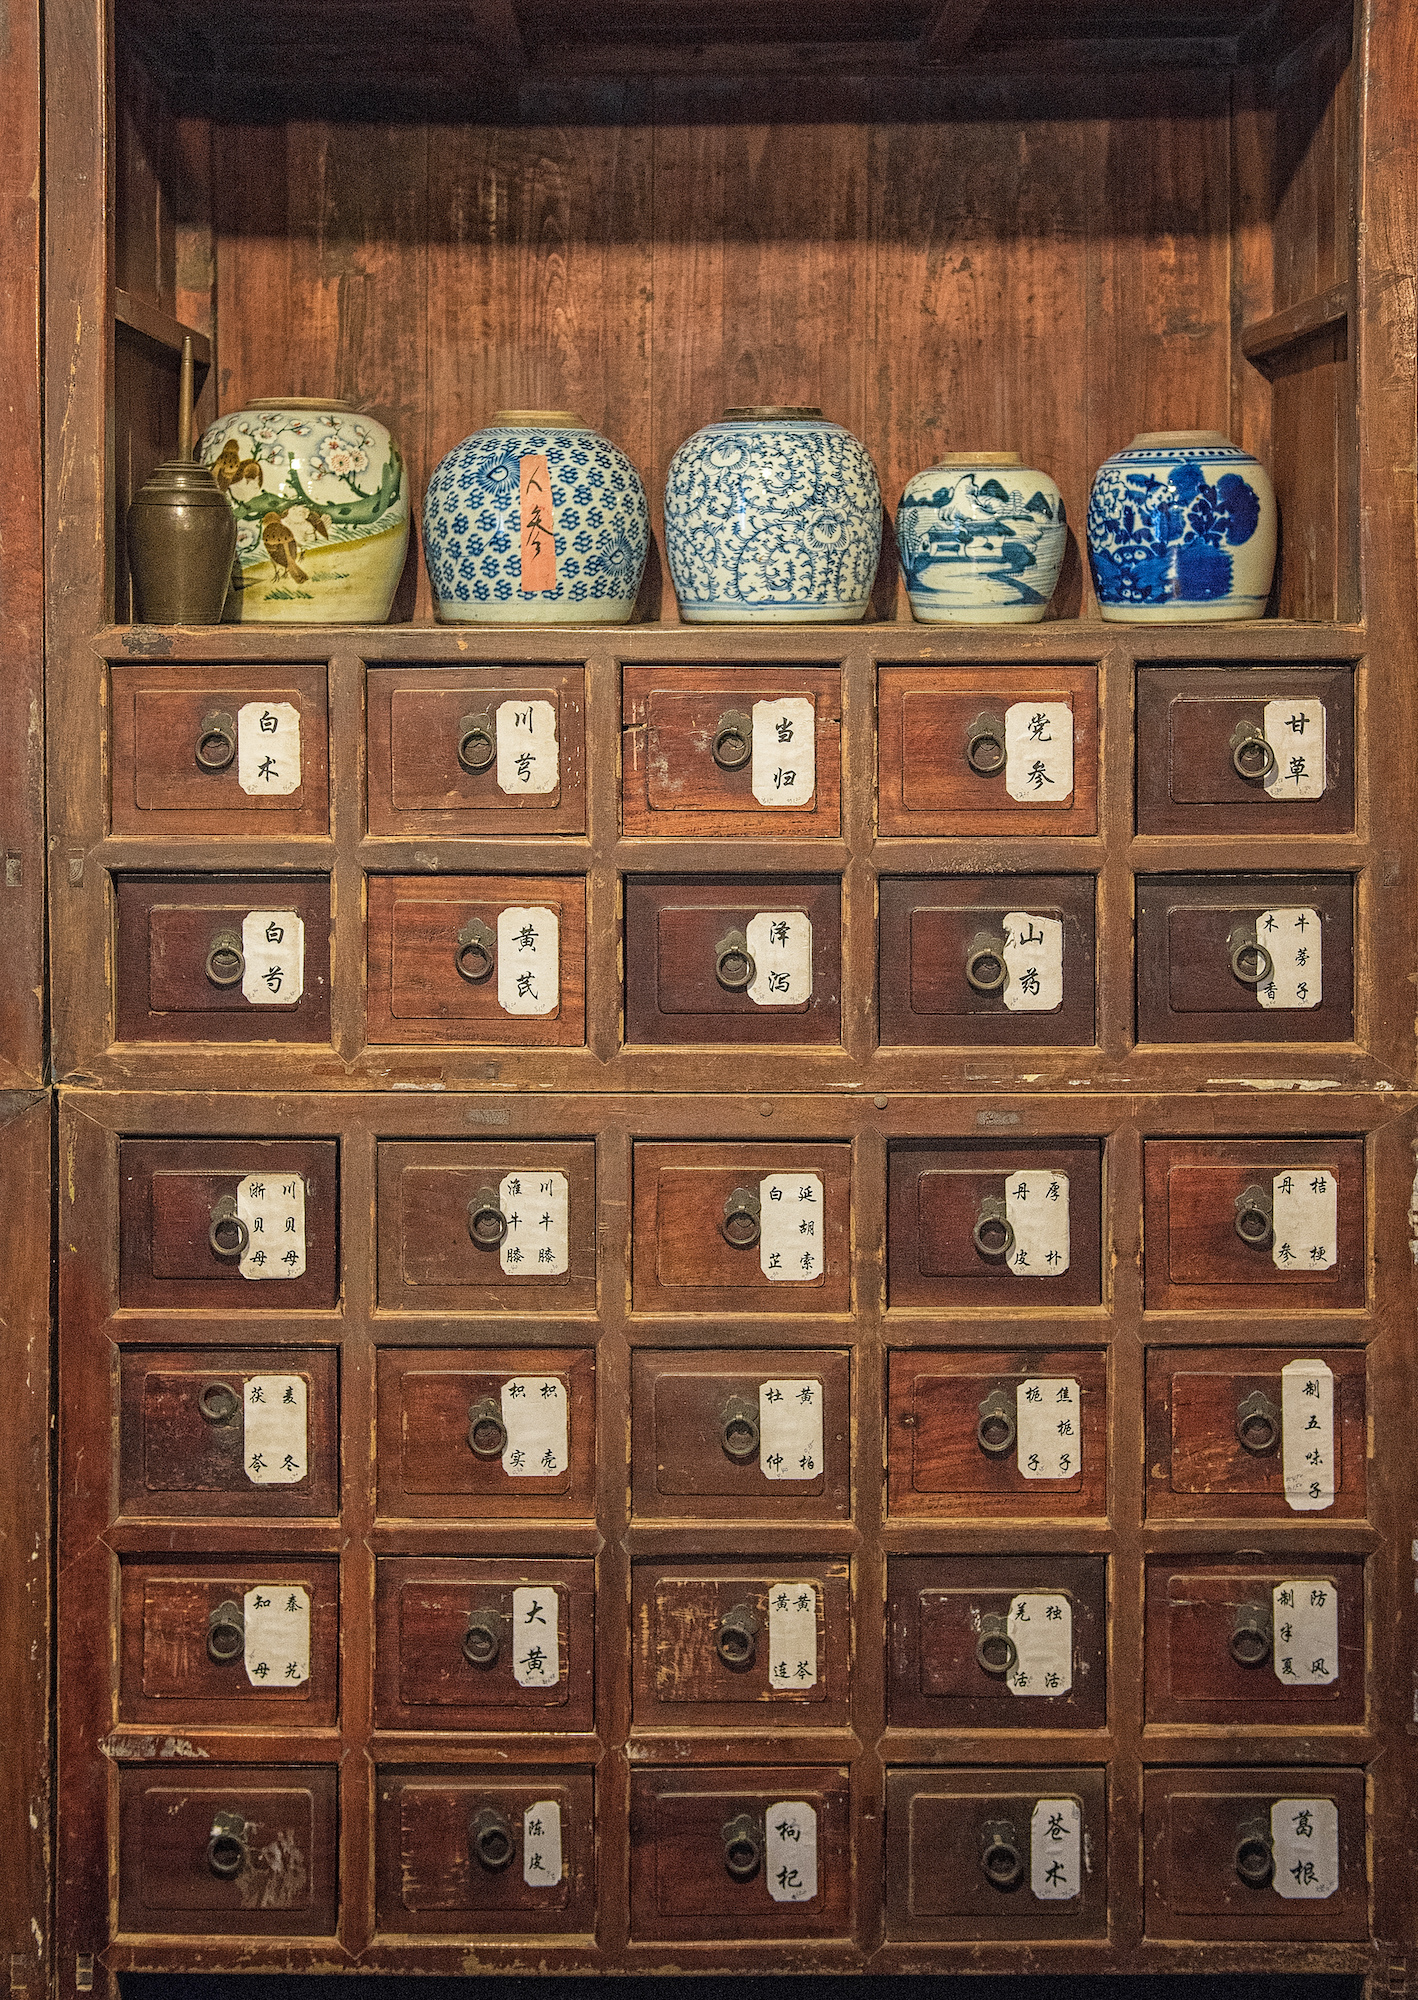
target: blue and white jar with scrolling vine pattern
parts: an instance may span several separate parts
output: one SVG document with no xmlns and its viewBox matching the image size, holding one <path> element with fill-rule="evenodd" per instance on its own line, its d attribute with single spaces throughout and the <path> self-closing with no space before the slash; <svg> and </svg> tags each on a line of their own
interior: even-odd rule
<svg viewBox="0 0 1418 2000">
<path fill-rule="evenodd" d="M 1093 485 L 1087 517 L 1088 555 L 1103 619 L 1143 623 L 1204 622 L 1261 618 L 1269 596 L 1276 553 L 1276 505 L 1270 477 L 1256 459 L 1217 432 L 1142 433 L 1100 468 Z"/>
<path fill-rule="evenodd" d="M 422 509 L 425 556 L 440 619 L 447 622 L 526 623 L 625 623 L 634 610 L 649 544 L 649 512 L 643 484 L 627 456 L 571 412 L 501 411 L 488 427 L 465 439 L 444 457 L 429 482 Z"/>
<path fill-rule="evenodd" d="M 878 564 L 882 517 L 879 486 L 871 459 L 851 433 L 811 408 L 732 409 L 681 445 L 670 465 L 665 500 L 666 550 L 684 621 L 735 623 L 856 622 L 865 615 Z"/>
</svg>

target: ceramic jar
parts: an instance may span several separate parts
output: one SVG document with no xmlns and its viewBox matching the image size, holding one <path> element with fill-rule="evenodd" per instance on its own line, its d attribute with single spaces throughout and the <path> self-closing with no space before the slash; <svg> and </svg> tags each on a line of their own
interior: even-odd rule
<svg viewBox="0 0 1418 2000">
<path fill-rule="evenodd" d="M 489 426 L 465 439 L 444 457 L 429 482 L 422 511 L 425 554 L 440 619 L 449 622 L 526 623 L 625 623 L 633 613 L 648 548 L 650 515 L 642 482 L 627 456 L 572 412 L 500 411 Z"/>
<path fill-rule="evenodd" d="M 1066 513 L 1058 487 L 1046 474 L 1023 467 L 1017 452 L 963 452 L 944 455 L 939 463 L 915 475 L 906 485 L 895 522 L 898 547 L 913 615 L 921 622 L 985 624 L 1027 623 L 1041 621 L 1058 578 L 1066 541 Z"/>
<path fill-rule="evenodd" d="M 1276 505 L 1270 477 L 1257 460 L 1217 432 L 1142 433 L 1102 465 L 1092 486 L 1087 523 L 1089 561 L 1104 620 L 1164 624 L 1249 619 L 1262 617 L 1270 591 L 1276 551 Z"/>
<path fill-rule="evenodd" d="M 289 397 L 260 399 L 217 420 L 200 438 L 198 454 L 231 504 L 237 523 L 237 567 L 224 612 L 226 622 L 329 623 L 380 623 L 386 621 L 404 565 L 409 531 L 409 500 L 402 454 L 387 427 L 345 402 Z"/>
<path fill-rule="evenodd" d="M 881 549 L 881 501 L 875 470 L 864 448 L 848 431 L 808 408 L 731 409 L 682 444 L 670 465 L 665 500 L 666 548 L 682 617 L 688 622 L 856 622 L 865 615 Z"/>
</svg>

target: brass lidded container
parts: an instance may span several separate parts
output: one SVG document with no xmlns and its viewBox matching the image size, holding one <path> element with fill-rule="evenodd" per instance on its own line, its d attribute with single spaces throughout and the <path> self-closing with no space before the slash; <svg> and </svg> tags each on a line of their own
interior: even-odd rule
<svg viewBox="0 0 1418 2000">
<path fill-rule="evenodd" d="M 236 554 L 237 524 L 231 507 L 208 468 L 192 460 L 193 364 L 192 343 L 189 335 L 183 341 L 179 391 L 178 457 L 156 466 L 129 506 L 126 522 L 135 621 L 148 624 L 206 625 L 220 623 Z"/>
</svg>

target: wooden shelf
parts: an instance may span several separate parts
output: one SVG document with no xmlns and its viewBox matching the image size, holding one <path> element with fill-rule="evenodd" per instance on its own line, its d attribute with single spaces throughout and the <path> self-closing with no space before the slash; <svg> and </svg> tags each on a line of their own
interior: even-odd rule
<svg viewBox="0 0 1418 2000">
<path fill-rule="evenodd" d="M 1330 327 L 1347 323 L 1352 309 L 1352 286 L 1346 281 L 1330 287 L 1262 320 L 1243 326 L 1239 343 L 1246 358 L 1259 366 Z"/>
<path fill-rule="evenodd" d="M 114 291 L 114 315 L 116 322 L 158 347 L 180 358 L 184 339 L 191 337 L 195 367 L 204 373 L 211 365 L 211 344 L 208 336 L 186 325 L 150 302 L 123 290 Z"/>
</svg>

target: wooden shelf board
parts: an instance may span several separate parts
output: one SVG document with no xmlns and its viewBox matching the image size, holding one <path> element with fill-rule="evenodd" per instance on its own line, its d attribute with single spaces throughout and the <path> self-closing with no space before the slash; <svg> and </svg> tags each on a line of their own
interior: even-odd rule
<svg viewBox="0 0 1418 2000">
<path fill-rule="evenodd" d="M 1297 345 L 1325 328 L 1347 322 L 1352 308 L 1352 286 L 1346 280 L 1268 317 L 1243 327 L 1240 344 L 1247 359 L 1258 364 Z"/>
<path fill-rule="evenodd" d="M 193 345 L 194 364 L 200 371 L 210 368 L 212 356 L 210 338 L 196 329 L 187 326 L 154 304 L 134 294 L 118 289 L 114 293 L 113 311 L 116 322 L 176 356 L 180 356 L 184 339 L 190 335 Z"/>
</svg>

